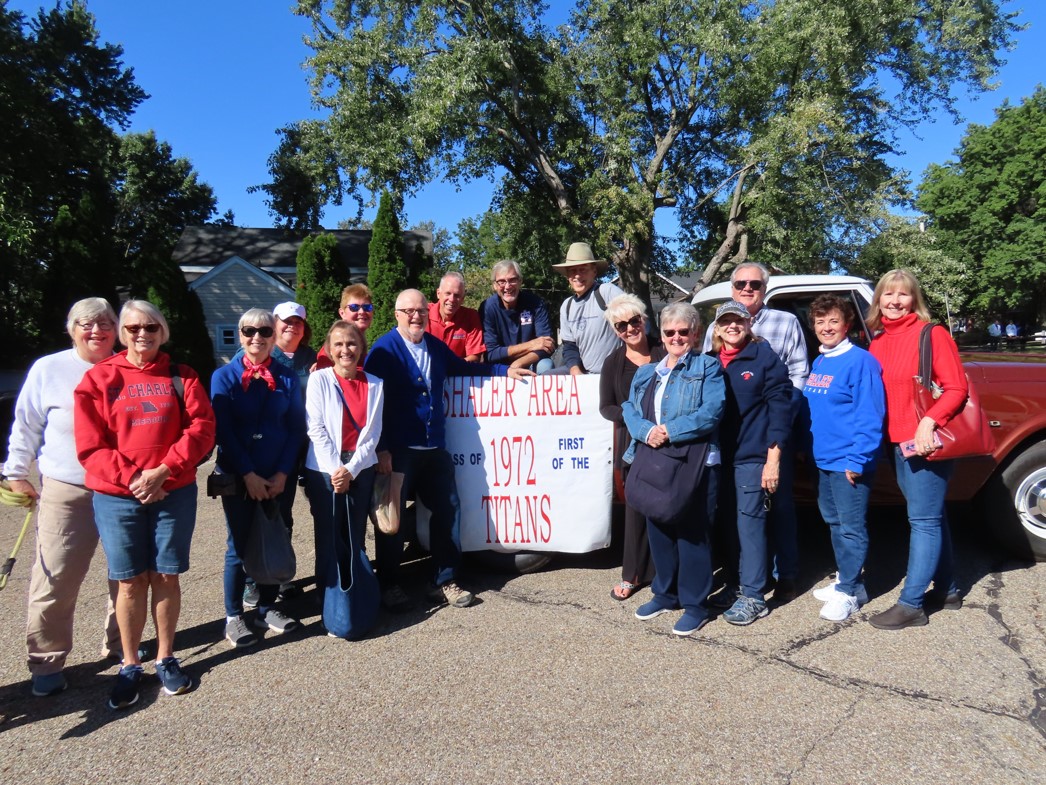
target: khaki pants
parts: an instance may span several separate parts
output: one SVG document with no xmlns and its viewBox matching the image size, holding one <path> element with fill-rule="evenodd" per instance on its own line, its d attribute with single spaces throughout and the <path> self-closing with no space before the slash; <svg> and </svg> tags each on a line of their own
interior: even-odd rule
<svg viewBox="0 0 1046 785">
<path fill-rule="evenodd" d="M 93 492 L 81 486 L 67 484 L 51 478 L 42 478 L 37 521 L 37 552 L 30 582 L 26 639 L 29 671 L 34 675 L 45 675 L 60 672 L 73 645 L 73 619 L 79 591 L 88 571 L 99 540 L 92 505 Z M 117 582 L 109 580 L 109 587 L 103 653 L 121 655 L 121 642 L 114 609 Z"/>
</svg>

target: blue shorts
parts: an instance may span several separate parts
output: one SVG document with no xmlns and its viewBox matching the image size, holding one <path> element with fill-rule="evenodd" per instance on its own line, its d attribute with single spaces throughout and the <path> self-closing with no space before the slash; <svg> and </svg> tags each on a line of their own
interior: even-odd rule
<svg viewBox="0 0 1046 785">
<path fill-rule="evenodd" d="M 191 539 L 195 528 L 197 501 L 197 484 L 191 484 L 170 492 L 162 501 L 144 505 L 134 498 L 95 493 L 93 501 L 96 525 L 108 563 L 109 578 L 113 580 L 127 580 L 149 571 L 172 575 L 188 571 Z"/>
</svg>

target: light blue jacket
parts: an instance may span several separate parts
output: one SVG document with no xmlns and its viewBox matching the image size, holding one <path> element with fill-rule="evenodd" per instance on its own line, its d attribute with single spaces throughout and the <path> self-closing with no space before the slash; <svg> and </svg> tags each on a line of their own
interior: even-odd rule
<svg viewBox="0 0 1046 785">
<path fill-rule="evenodd" d="M 715 433 L 724 410 L 726 398 L 726 388 L 720 363 L 714 358 L 691 351 L 677 362 L 669 374 L 661 407 L 661 423 L 667 429 L 671 445 L 680 445 L 698 441 Z M 637 442 L 645 442 L 649 431 L 657 424 L 645 418 L 642 409 L 642 401 L 649 385 L 655 381 L 657 364 L 651 363 L 639 368 L 633 380 L 628 399 L 622 404 L 622 414 L 632 440 L 622 459 L 626 463 L 631 463 L 634 456 Z"/>
</svg>

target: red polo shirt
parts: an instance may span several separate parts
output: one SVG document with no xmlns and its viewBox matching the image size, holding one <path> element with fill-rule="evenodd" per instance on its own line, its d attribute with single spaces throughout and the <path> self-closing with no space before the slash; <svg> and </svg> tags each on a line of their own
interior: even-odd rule
<svg viewBox="0 0 1046 785">
<path fill-rule="evenodd" d="M 429 320 L 426 331 L 441 340 L 459 357 L 464 359 L 467 355 L 479 355 L 485 352 L 483 330 L 478 311 L 461 306 L 456 313 L 452 322 L 444 322 L 441 316 L 439 302 L 433 302 L 428 305 Z"/>
</svg>

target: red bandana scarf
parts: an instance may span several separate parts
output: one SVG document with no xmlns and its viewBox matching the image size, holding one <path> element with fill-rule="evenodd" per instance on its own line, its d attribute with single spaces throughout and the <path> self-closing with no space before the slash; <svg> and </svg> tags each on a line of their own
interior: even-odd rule
<svg viewBox="0 0 1046 785">
<path fill-rule="evenodd" d="M 275 390 L 276 384 L 274 378 L 270 372 L 269 367 L 272 361 L 271 357 L 267 358 L 263 363 L 255 364 L 244 355 L 243 360 L 244 370 L 241 379 L 242 386 L 245 392 L 253 379 L 257 378 L 265 381 L 270 391 Z"/>
</svg>

